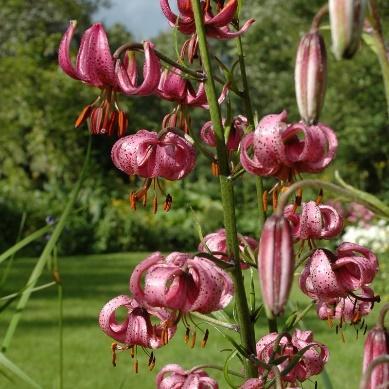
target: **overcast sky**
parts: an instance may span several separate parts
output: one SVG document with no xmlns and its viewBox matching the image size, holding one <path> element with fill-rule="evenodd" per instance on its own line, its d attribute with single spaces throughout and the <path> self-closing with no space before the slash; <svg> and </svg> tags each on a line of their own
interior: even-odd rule
<svg viewBox="0 0 389 389">
<path fill-rule="evenodd" d="M 94 16 L 94 21 L 100 21 L 109 26 L 118 22 L 126 26 L 129 31 L 134 35 L 136 39 L 147 39 L 155 36 L 160 32 L 168 29 L 168 23 L 160 8 L 159 0 L 111 0 L 112 6 L 113 7 L 100 9 Z M 172 5 L 175 1 L 171 1 Z"/>
</svg>

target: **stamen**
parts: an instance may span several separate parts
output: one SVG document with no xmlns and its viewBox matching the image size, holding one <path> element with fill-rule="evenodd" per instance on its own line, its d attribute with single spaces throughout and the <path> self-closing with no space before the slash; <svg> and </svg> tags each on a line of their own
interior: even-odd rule
<svg viewBox="0 0 389 389">
<path fill-rule="evenodd" d="M 335 330 L 336 334 L 338 334 L 339 329 L 338 325 L 336 325 Z"/>
<path fill-rule="evenodd" d="M 158 196 L 154 195 L 153 201 L 152 205 L 153 203 L 153 213 L 156 214 L 158 209 L 158 202 L 157 197 Z"/>
<path fill-rule="evenodd" d="M 333 327 L 333 323 L 332 316 L 330 315 L 327 316 L 327 321 L 329 328 L 332 328 Z"/>
<path fill-rule="evenodd" d="M 139 371 L 138 367 L 139 367 L 138 361 L 139 360 L 135 359 L 133 366 L 135 372 L 137 375 Z"/>
<path fill-rule="evenodd" d="M 93 106 L 91 105 L 86 105 L 80 113 L 75 122 L 75 128 L 79 128 L 82 124 L 84 124 L 86 120 L 90 117 L 92 110 Z"/>
<path fill-rule="evenodd" d="M 363 334 L 364 336 L 366 334 L 368 326 L 367 325 L 366 323 L 365 326 Z"/>
<path fill-rule="evenodd" d="M 272 201 L 273 209 L 274 211 L 277 207 L 278 203 L 278 191 L 277 189 L 273 191 L 272 196 Z"/>
<path fill-rule="evenodd" d="M 190 344 L 190 348 L 193 349 L 195 345 L 196 341 L 196 331 L 193 331 L 192 336 L 191 342 Z"/>
<path fill-rule="evenodd" d="M 321 202 L 323 197 L 323 189 L 320 189 L 318 196 L 316 199 L 316 203 L 318 206 Z"/>
<path fill-rule="evenodd" d="M 268 192 L 269 191 L 265 190 L 262 195 L 262 201 L 263 209 L 266 213 L 267 212 L 268 206 Z"/>
<path fill-rule="evenodd" d="M 127 116 L 125 112 L 119 110 L 117 116 L 118 114 L 117 124 L 118 122 L 118 136 L 120 137 L 124 136 L 128 125 L 128 120 Z"/>
<path fill-rule="evenodd" d="M 206 329 L 204 337 L 202 341 L 201 342 L 200 346 L 201 348 L 205 348 L 209 335 L 209 331 L 210 330 Z"/>
<path fill-rule="evenodd" d="M 169 194 L 167 194 L 164 204 L 163 209 L 166 213 L 167 212 L 171 209 L 172 203 L 173 200 L 171 195 Z"/>
<path fill-rule="evenodd" d="M 211 167 L 211 171 L 212 175 L 216 177 L 219 176 L 220 172 L 219 166 L 217 162 L 213 161 L 212 160 Z"/>
<path fill-rule="evenodd" d="M 136 210 L 136 203 L 137 199 L 136 194 L 135 192 L 131 192 L 130 197 L 129 195 L 130 207 L 131 209 Z"/>
<path fill-rule="evenodd" d="M 116 353 L 117 347 L 118 346 L 117 343 L 112 343 L 111 347 L 112 355 L 112 364 L 115 368 L 116 366 L 116 361 L 117 357 Z"/>
<path fill-rule="evenodd" d="M 189 340 L 190 332 L 190 328 L 188 327 L 186 327 L 186 330 L 184 338 L 184 342 L 187 344 Z"/>
<path fill-rule="evenodd" d="M 130 351 L 130 355 L 133 360 L 135 353 L 135 348 L 133 345 L 129 347 Z"/>
</svg>

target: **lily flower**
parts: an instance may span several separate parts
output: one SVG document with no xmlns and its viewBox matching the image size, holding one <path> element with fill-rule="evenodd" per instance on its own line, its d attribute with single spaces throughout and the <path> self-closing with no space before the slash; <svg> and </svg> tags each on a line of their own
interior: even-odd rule
<svg viewBox="0 0 389 389">
<path fill-rule="evenodd" d="M 176 331 L 175 316 L 172 312 L 162 308 L 151 308 L 141 304 L 135 299 L 125 295 L 120 295 L 111 300 L 102 308 L 99 318 L 99 324 L 104 333 L 116 340 L 129 346 L 140 346 L 155 349 L 163 346 L 170 340 Z M 122 307 L 127 308 L 127 315 L 125 319 L 122 323 L 118 323 L 115 314 L 117 310 Z M 153 324 L 156 319 L 157 324 Z"/>
<path fill-rule="evenodd" d="M 372 301 L 374 301 L 374 294 L 373 290 L 367 287 L 363 287 L 359 296 L 365 300 L 358 300 L 357 298 L 350 296 L 343 298 L 335 298 L 331 300 L 317 302 L 316 307 L 318 317 L 323 320 L 328 320 L 331 326 L 333 319 L 337 320 L 342 324 L 344 323 L 353 325 L 359 323 L 363 317 L 369 314 L 372 309 L 373 305 Z"/>
<path fill-rule="evenodd" d="M 130 176 L 135 175 L 146 178 L 145 185 L 139 192 L 131 194 L 131 207 L 135 209 L 137 200 L 144 200 L 145 204 L 147 197 L 147 192 L 153 182 L 155 189 L 159 188 L 162 192 L 162 190 L 158 183 L 158 178 L 164 178 L 168 180 L 178 180 L 183 178 L 193 170 L 196 160 L 195 148 L 188 140 L 170 131 L 163 131 L 158 133 L 142 129 L 135 134 L 119 139 L 114 145 L 111 152 L 112 161 L 117 168 Z M 156 212 L 156 197 L 154 197 L 154 209 Z M 166 201 L 165 208 L 170 206 Z M 169 200 L 171 204 L 171 196 L 168 194 Z"/>
<path fill-rule="evenodd" d="M 296 213 L 294 204 L 288 205 L 284 210 L 284 216 L 290 221 L 292 228 L 292 236 L 296 239 L 329 239 L 335 237 L 342 231 L 343 225 L 343 220 L 335 208 L 328 205 L 322 205 L 310 200 L 309 202 L 300 204 L 302 209 L 300 214 Z"/>
<path fill-rule="evenodd" d="M 378 262 L 376 256 L 368 249 L 357 244 L 344 242 L 337 249 L 336 254 L 324 249 L 317 249 L 308 260 L 301 274 L 299 282 L 301 290 L 310 297 L 318 301 L 330 302 L 337 298 L 345 298 L 350 296 L 357 300 L 370 302 L 379 301 L 379 296 L 368 297 L 359 296 L 353 292 L 360 290 L 366 290 L 367 285 L 372 282 L 378 270 Z"/>
<path fill-rule="evenodd" d="M 242 137 L 243 137 L 245 129 L 247 128 L 248 124 L 247 118 L 241 115 L 240 115 L 233 118 L 232 121 L 226 142 L 227 149 L 230 151 L 236 151 L 238 148 Z M 216 147 L 216 142 L 215 133 L 213 128 L 212 121 L 207 121 L 203 126 L 200 132 L 200 136 L 204 143 L 212 147 Z M 225 125 L 225 119 L 223 119 L 223 125 Z"/>
<path fill-rule="evenodd" d="M 75 126 L 79 127 L 88 120 L 91 134 L 106 134 L 111 135 L 117 132 L 119 136 L 123 136 L 126 132 L 128 121 L 126 114 L 119 108 L 117 100 L 117 93 L 134 94 L 144 95 L 153 93 L 159 82 L 160 68 L 159 60 L 152 50 L 153 46 L 151 42 L 144 41 L 145 62 L 144 71 L 144 81 L 140 86 L 135 86 L 136 70 L 133 56 L 126 60 L 123 66 L 119 59 L 115 67 L 115 59 L 111 53 L 107 36 L 102 24 L 96 23 L 84 32 L 78 52 L 75 66 L 73 65 L 70 54 L 70 46 L 76 27 L 76 21 L 71 21 L 60 43 L 58 57 L 59 65 L 67 75 L 88 85 L 96 87 L 101 89 L 101 94 L 95 101 L 84 108 L 75 122 Z"/>
<path fill-rule="evenodd" d="M 157 389 L 183 389 L 187 388 L 194 389 L 218 389 L 218 384 L 215 380 L 208 376 L 206 372 L 200 369 L 193 369 L 186 372 L 180 365 L 174 364 L 168 364 L 162 368 L 156 377 L 156 385 Z"/>
<path fill-rule="evenodd" d="M 157 251 L 136 266 L 130 278 L 130 289 L 136 299 L 140 301 L 145 301 L 149 306 L 162 307 L 179 310 L 185 313 L 194 311 L 202 313 L 208 313 L 222 309 L 231 301 L 233 294 L 233 284 L 229 275 L 209 260 L 191 256 L 184 253 L 174 252 L 165 257 Z M 142 277 L 144 277 L 144 286 L 142 286 Z"/>
<path fill-rule="evenodd" d="M 336 136 L 332 129 L 320 123 L 310 126 L 302 123 L 286 124 L 287 112 L 284 111 L 276 115 L 267 115 L 259 122 L 254 132 L 246 135 L 241 142 L 241 151 L 240 160 L 245 170 L 254 175 L 269 176 L 274 176 L 282 180 L 291 180 L 295 174 L 301 172 L 318 173 L 328 166 L 333 159 L 335 155 L 338 143 Z M 252 150 L 252 156 L 249 155 L 249 150 Z"/>
<path fill-rule="evenodd" d="M 296 354 L 301 350 L 309 346 L 295 366 L 286 374 L 282 378 L 285 382 L 296 383 L 296 381 L 303 382 L 312 376 L 320 373 L 323 369 L 325 364 L 328 360 L 329 356 L 328 348 L 324 344 L 314 341 L 312 331 L 304 331 L 296 329 L 293 335 L 285 334 L 271 333 L 261 338 L 256 345 L 257 359 L 269 364 L 271 359 L 277 359 L 281 357 L 286 357 L 283 361 L 277 365 L 281 373 L 288 365 Z M 275 348 L 275 341 L 279 341 L 279 348 Z M 262 373 L 263 369 L 259 367 L 259 372 Z"/>
<path fill-rule="evenodd" d="M 202 252 L 209 252 L 215 257 L 226 262 L 230 262 L 227 252 L 227 240 L 226 233 L 225 229 L 220 229 L 215 232 L 206 235 L 200 243 L 197 249 Z M 238 235 L 240 252 L 244 254 L 246 247 L 250 247 L 251 250 L 255 251 L 258 246 L 258 241 L 251 237 L 247 236 Z M 240 268 L 245 269 L 249 267 L 249 265 L 242 262 Z"/>
<path fill-rule="evenodd" d="M 238 0 L 229 0 L 219 11 L 216 15 L 213 12 L 210 1 L 201 1 L 201 5 L 203 14 L 204 25 L 207 36 L 221 40 L 225 40 L 235 38 L 245 33 L 248 29 L 255 21 L 253 18 L 246 21 L 240 30 L 234 32 L 229 29 L 228 25 L 234 20 L 238 5 Z M 190 0 L 177 0 L 177 6 L 179 13 L 179 15 L 174 14 L 170 7 L 169 0 L 160 0 L 160 3 L 162 11 L 168 20 L 171 27 L 176 27 L 183 34 L 191 35 L 196 32 L 194 16 Z"/>
</svg>

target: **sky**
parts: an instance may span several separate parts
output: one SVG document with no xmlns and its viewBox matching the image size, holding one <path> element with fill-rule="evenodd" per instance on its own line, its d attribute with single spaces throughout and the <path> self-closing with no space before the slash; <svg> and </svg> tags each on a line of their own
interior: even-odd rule
<svg viewBox="0 0 389 389">
<path fill-rule="evenodd" d="M 126 26 L 129 31 L 133 34 L 136 39 L 145 39 L 155 37 L 160 32 L 168 29 L 169 25 L 160 8 L 159 0 L 111 0 L 112 7 L 108 8 L 102 8 L 93 15 L 94 21 L 100 21 L 109 26 L 115 23 L 120 23 Z M 171 2 L 173 6 L 174 1 Z"/>
</svg>

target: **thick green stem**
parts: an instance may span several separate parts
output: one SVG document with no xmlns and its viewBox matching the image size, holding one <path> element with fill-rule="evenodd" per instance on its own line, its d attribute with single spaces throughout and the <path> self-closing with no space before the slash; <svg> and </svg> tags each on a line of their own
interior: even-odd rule
<svg viewBox="0 0 389 389">
<path fill-rule="evenodd" d="M 246 70 L 245 59 L 243 47 L 241 37 L 239 37 L 237 41 L 238 43 L 238 51 L 240 70 L 243 88 L 243 99 L 244 99 L 246 115 L 250 125 L 251 129 L 254 129 L 255 125 L 254 121 L 254 117 L 251 100 Z M 259 213 L 259 228 L 261 231 L 266 218 L 265 211 L 263 207 L 263 186 L 262 177 L 256 177 L 256 181 L 257 201 Z"/>
<path fill-rule="evenodd" d="M 211 118 L 216 137 L 216 141 L 217 157 L 220 169 L 220 174 L 219 178 L 221 191 L 221 197 L 224 214 L 224 221 L 227 238 L 227 245 L 229 254 L 234 260 L 234 268 L 231 273 L 234 281 L 236 311 L 240 329 L 241 343 L 249 355 L 255 354 L 255 341 L 254 326 L 250 319 L 250 316 L 239 259 L 239 245 L 236 226 L 233 183 L 228 178 L 230 171 L 220 111 L 215 87 L 213 73 L 207 43 L 201 7 L 199 0 L 192 0 L 192 4 L 199 44 L 200 53 L 206 77 L 205 87 L 209 108 Z M 257 370 L 254 365 L 247 359 L 245 362 L 245 377 L 253 377 L 257 376 Z"/>
</svg>

